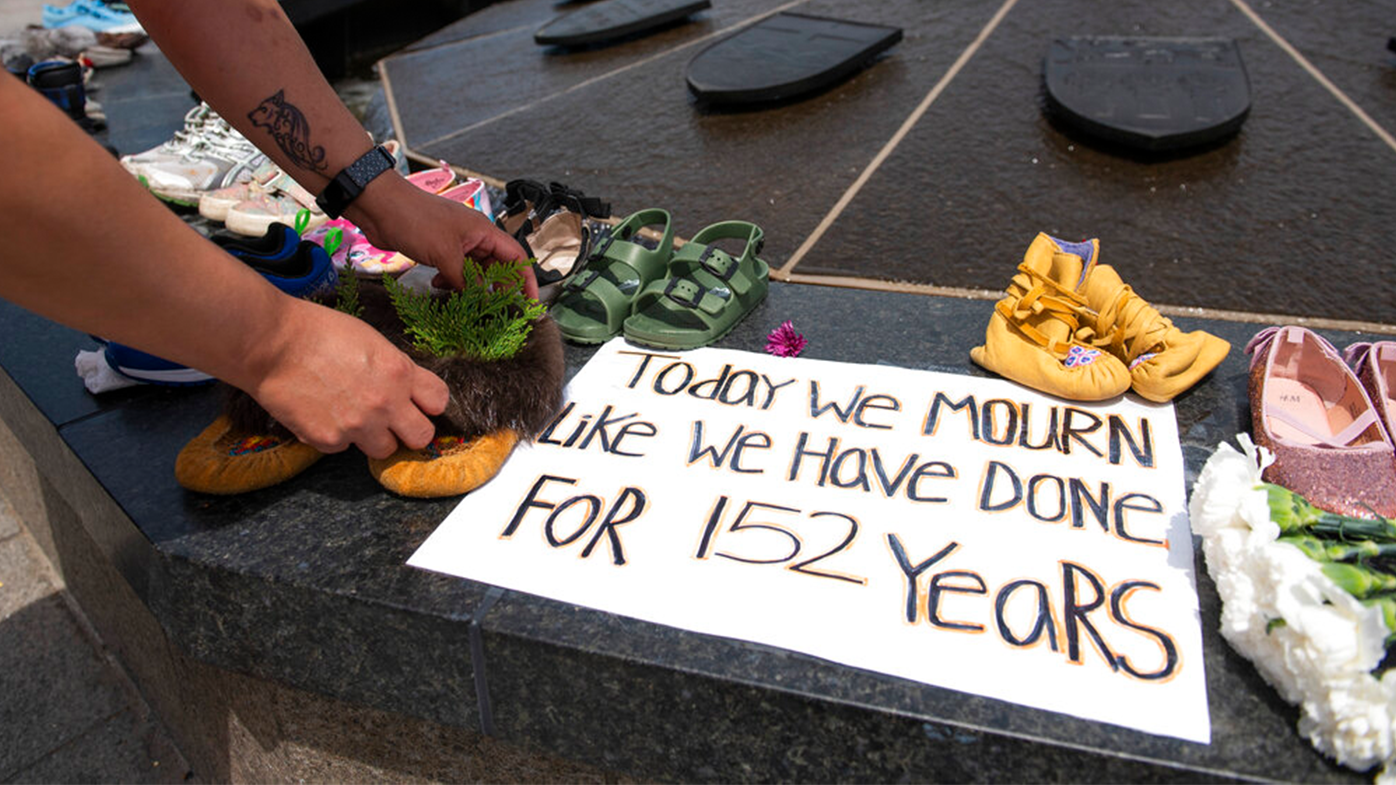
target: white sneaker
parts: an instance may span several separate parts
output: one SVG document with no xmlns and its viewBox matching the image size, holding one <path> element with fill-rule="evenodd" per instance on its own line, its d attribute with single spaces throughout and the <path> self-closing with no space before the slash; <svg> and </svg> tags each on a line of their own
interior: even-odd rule
<svg viewBox="0 0 1396 785">
<path fill-rule="evenodd" d="M 272 182 L 283 176 L 282 170 L 271 159 L 267 158 L 255 168 L 246 182 L 238 182 L 226 187 L 204 192 L 199 199 L 199 213 L 204 217 L 221 223 L 226 222 L 229 210 L 236 205 L 251 198 L 258 193 L 274 189 Z"/>
<path fill-rule="evenodd" d="M 122 156 L 119 161 L 125 169 L 140 180 L 143 176 L 144 167 L 178 160 L 194 148 L 201 135 L 203 127 L 212 111 L 208 104 L 200 103 L 186 113 L 183 128 L 175 133 L 170 139 L 158 146 L 139 153 Z"/>
<path fill-rule="evenodd" d="M 123 157 L 122 164 L 158 198 L 185 206 L 197 206 L 203 193 L 251 180 L 255 171 L 266 161 L 266 156 L 215 113 L 205 103 L 187 113 L 184 129 L 162 145 L 139 154 Z"/>
</svg>

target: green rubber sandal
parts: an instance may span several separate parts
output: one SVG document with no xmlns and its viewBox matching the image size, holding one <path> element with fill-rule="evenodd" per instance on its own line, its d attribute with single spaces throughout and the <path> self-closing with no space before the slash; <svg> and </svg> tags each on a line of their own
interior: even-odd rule
<svg viewBox="0 0 1396 785">
<path fill-rule="evenodd" d="M 687 349 L 710 345 L 728 334 L 768 293 L 769 265 L 757 257 L 763 245 L 763 232 L 757 225 L 743 221 L 725 221 L 704 228 L 673 255 L 666 278 L 649 284 L 635 300 L 635 313 L 623 323 L 626 340 L 667 349 Z M 739 258 L 708 244 L 725 237 L 747 241 Z"/>
<path fill-rule="evenodd" d="M 636 212 L 596 239 L 585 269 L 577 273 L 565 284 L 551 312 L 564 337 L 574 342 L 599 343 L 618 335 L 626 318 L 631 315 L 634 299 L 647 285 L 663 276 L 672 253 L 673 228 L 669 212 L 656 208 Z M 653 250 L 631 239 L 645 226 L 663 224 L 663 237 Z"/>
</svg>

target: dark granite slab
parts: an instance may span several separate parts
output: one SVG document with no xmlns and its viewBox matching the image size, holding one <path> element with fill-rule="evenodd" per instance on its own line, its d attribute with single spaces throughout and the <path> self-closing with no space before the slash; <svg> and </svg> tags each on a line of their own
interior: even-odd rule
<svg viewBox="0 0 1396 785">
<path fill-rule="evenodd" d="M 688 21 L 609 46 L 577 49 L 538 46 L 533 39 L 534 32 L 555 16 L 551 5 L 535 0 L 520 0 L 534 10 L 531 23 L 514 26 L 492 34 L 422 50 L 410 50 L 379 63 L 391 84 L 406 86 L 393 92 L 403 125 L 402 134 L 412 149 L 433 156 L 439 143 L 464 138 L 460 131 L 485 123 L 510 129 L 515 135 L 536 137 L 534 150 L 548 150 L 576 121 L 585 119 L 556 106 L 555 97 L 622 68 L 631 67 L 651 57 L 683 60 L 682 52 L 696 53 L 696 45 L 722 30 L 774 9 L 779 0 L 737 0 L 694 14 Z M 636 107 L 642 115 L 648 107 L 658 108 L 651 91 L 664 85 L 657 82 L 654 87 L 632 94 L 619 103 Z M 611 115 L 599 105 L 590 119 L 603 120 Z M 462 73 L 470 76 L 470 90 L 458 90 Z M 553 151 L 573 152 L 585 145 L 570 143 Z M 519 108 L 539 104 L 537 112 L 518 112 Z M 682 104 L 685 87 L 680 78 L 677 96 Z M 451 161 L 468 166 L 469 157 Z M 588 92 L 592 100 L 605 93 Z M 491 162 L 495 150 L 488 148 Z"/>
<path fill-rule="evenodd" d="M 232 670 L 283 681 L 337 697 L 459 726 L 473 727 L 477 714 L 468 637 L 472 611 L 479 606 L 487 587 L 405 568 L 405 561 L 455 503 L 451 500 L 424 502 L 392 498 L 371 479 L 363 456 L 357 452 L 328 456 L 290 484 L 229 498 L 188 493 L 174 482 L 173 463 L 180 448 L 216 416 L 220 390 L 170 390 L 132 401 L 108 413 L 63 427 L 62 437 L 137 527 L 153 552 L 148 575 L 126 575 L 171 635 L 195 657 Z"/>
<path fill-rule="evenodd" d="M 430 34 L 405 47 L 403 52 L 413 52 L 447 45 L 474 38 L 482 37 L 517 28 L 533 30 L 555 16 L 577 6 L 554 0 L 510 0 L 506 2 L 496 2 Z"/>
<path fill-rule="evenodd" d="M 858 670 L 771 647 L 677 630 L 517 592 L 508 592 L 484 621 L 487 666 L 495 722 L 504 738 L 546 739 L 567 755 L 601 754 L 600 765 L 676 779 L 845 781 L 944 780 L 1116 781 L 1226 777 L 1311 781 L 1346 780 L 1354 775 L 1323 760 L 1294 733 L 1296 715 L 1218 635 L 1220 604 L 1198 550 L 1197 557 L 1213 739 L 1210 746 L 1159 737 Z M 769 300 L 723 342 L 723 346 L 761 352 L 766 334 L 788 318 L 809 339 L 806 357 L 986 375 L 968 359 L 968 348 L 981 341 L 992 303 L 778 284 Z M 1234 351 L 1214 374 L 1175 402 L 1189 486 L 1217 443 L 1249 427 L 1244 344 L 1258 326 L 1180 318 L 1182 329 L 1205 328 L 1232 341 Z M 1325 333 L 1341 347 L 1357 335 Z"/>
<path fill-rule="evenodd" d="M 1205 657 L 1214 735 L 1211 746 L 1166 739 L 875 674 L 764 646 L 691 633 L 405 567 L 405 560 L 454 505 L 454 500 L 423 502 L 396 498 L 377 488 L 357 453 L 329 456 L 292 482 L 231 499 L 191 494 L 174 485 L 173 456 L 213 415 L 218 403 L 214 390 L 153 391 L 60 427 L 59 434 L 129 517 L 152 554 L 142 594 L 173 642 L 203 661 L 343 699 L 459 727 L 487 729 L 510 741 L 648 778 L 723 780 L 778 779 L 883 780 L 913 779 L 1190 780 L 1220 778 L 1328 780 L 1357 778 L 1324 761 L 1294 732 L 1295 715 L 1217 635 L 1218 600 L 1200 565 Z M 758 351 L 767 332 L 788 318 L 811 340 L 806 356 L 978 374 L 966 352 L 980 337 L 992 303 L 779 284 L 723 346 Z M 1176 403 L 1190 481 L 1217 442 L 1246 427 L 1245 356 L 1236 348 L 1219 370 Z M 1180 319 L 1183 328 L 1207 327 L 1240 346 L 1256 328 L 1243 324 Z M 75 377 L 25 389 L 36 401 L 65 396 Z M 43 344 L 53 363 L 64 362 L 72 346 L 55 339 Z M 575 373 L 594 350 L 568 347 L 569 368 Z M 1359 336 L 1327 333 L 1341 347 Z M 85 526 L 130 526 L 111 518 Z"/>
<path fill-rule="evenodd" d="M 0 333 L 8 337 L 0 342 L 0 364 L 50 421 L 56 424 L 64 424 L 114 407 L 149 391 L 145 388 L 130 388 L 100 396 L 93 396 L 87 392 L 76 372 L 73 362 L 79 350 L 95 350 L 99 345 L 86 335 L 53 322 L 7 301 L 0 300 Z M 61 360 L 66 351 L 66 361 Z"/>
<path fill-rule="evenodd" d="M 1060 7 L 1020 2 L 933 106 L 797 269 L 913 280 L 941 285 L 1002 289 L 1036 231 L 1047 231 L 1069 239 L 1101 236 L 1103 258 L 1143 295 L 1156 302 L 1263 312 L 1326 316 L 1389 323 L 1396 320 L 1396 281 L 1389 274 L 1396 210 L 1396 155 L 1228 2 L 1157 3 L 1129 0 L 1066 16 Z M 1252 113 L 1235 139 L 1207 152 L 1169 161 L 1134 160 L 1095 147 L 1056 130 L 1042 115 L 1041 62 L 1052 37 L 1120 33 L 1132 35 L 1205 35 L 1237 38 L 1254 93 Z M 906 227 L 906 231 L 870 232 L 867 227 Z"/>
</svg>

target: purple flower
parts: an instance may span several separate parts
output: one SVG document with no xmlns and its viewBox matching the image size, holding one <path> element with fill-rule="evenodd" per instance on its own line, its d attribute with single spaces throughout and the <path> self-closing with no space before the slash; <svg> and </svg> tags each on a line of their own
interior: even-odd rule
<svg viewBox="0 0 1396 785">
<path fill-rule="evenodd" d="M 807 339 L 801 334 L 796 332 L 791 321 L 787 320 L 767 336 L 766 351 L 774 356 L 783 357 L 796 357 L 801 353 L 808 343 Z"/>
</svg>

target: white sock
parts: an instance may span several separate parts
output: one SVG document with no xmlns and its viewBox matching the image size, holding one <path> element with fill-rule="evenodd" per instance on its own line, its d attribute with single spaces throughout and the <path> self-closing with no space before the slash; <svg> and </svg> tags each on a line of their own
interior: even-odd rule
<svg viewBox="0 0 1396 785">
<path fill-rule="evenodd" d="M 80 350 L 75 359 L 75 368 L 89 392 L 96 394 L 141 384 L 141 382 L 123 376 L 110 367 L 104 352 Z"/>
</svg>

